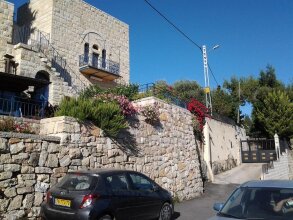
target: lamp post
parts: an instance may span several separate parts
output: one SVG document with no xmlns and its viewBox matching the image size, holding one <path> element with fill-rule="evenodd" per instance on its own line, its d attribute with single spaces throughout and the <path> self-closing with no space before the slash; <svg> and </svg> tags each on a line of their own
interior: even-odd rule
<svg viewBox="0 0 293 220">
<path fill-rule="evenodd" d="M 210 92 L 209 74 L 208 69 L 209 71 L 208 64 L 208 59 L 207 54 L 206 45 L 203 45 L 202 48 L 203 61 L 204 69 L 204 73 L 205 85 L 204 89 L 205 95 L 206 107 L 211 110 L 210 111 L 210 112 L 212 116 L 212 102 Z M 214 50 L 220 47 L 219 45 L 215 45 L 211 50 Z"/>
</svg>

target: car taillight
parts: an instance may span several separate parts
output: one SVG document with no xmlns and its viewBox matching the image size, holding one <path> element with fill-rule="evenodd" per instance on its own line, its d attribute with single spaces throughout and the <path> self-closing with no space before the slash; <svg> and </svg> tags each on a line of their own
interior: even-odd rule
<svg viewBox="0 0 293 220">
<path fill-rule="evenodd" d="M 100 196 L 96 194 L 91 194 L 84 196 L 84 197 L 80 206 L 81 210 L 83 208 L 85 208 L 93 204 L 95 200 Z"/>
<path fill-rule="evenodd" d="M 50 199 L 52 198 L 51 193 L 52 192 L 47 192 L 46 195 L 45 202 L 48 203 L 49 203 Z"/>
</svg>

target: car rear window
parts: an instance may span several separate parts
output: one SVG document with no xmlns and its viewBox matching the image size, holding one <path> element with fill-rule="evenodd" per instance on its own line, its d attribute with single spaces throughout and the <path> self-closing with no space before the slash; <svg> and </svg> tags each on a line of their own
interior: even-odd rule
<svg viewBox="0 0 293 220">
<path fill-rule="evenodd" d="M 97 184 L 97 177 L 81 174 L 67 174 L 56 186 L 56 187 L 64 189 L 71 191 L 77 191 L 92 190 Z"/>
</svg>

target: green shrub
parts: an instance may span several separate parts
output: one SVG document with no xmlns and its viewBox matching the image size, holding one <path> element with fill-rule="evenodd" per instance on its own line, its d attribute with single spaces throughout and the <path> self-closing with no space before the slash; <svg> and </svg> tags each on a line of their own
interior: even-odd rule
<svg viewBox="0 0 293 220">
<path fill-rule="evenodd" d="M 81 121 L 89 120 L 93 122 L 96 126 L 100 128 L 105 132 L 107 136 L 116 137 L 121 129 L 127 128 L 128 126 L 124 117 L 121 111 L 119 104 L 115 102 L 107 102 L 99 100 L 82 98 L 64 98 L 61 102 L 59 107 L 54 116 L 70 116 L 75 118 Z"/>
<path fill-rule="evenodd" d="M 112 88 L 106 89 L 102 89 L 97 85 L 93 85 L 89 87 L 84 91 L 82 92 L 81 97 L 86 98 L 91 98 L 97 95 L 104 94 L 110 94 L 124 96 L 128 98 L 130 100 L 134 100 L 134 96 L 138 93 L 139 86 L 135 84 L 132 84 L 128 85 L 122 85 Z"/>
<path fill-rule="evenodd" d="M 124 129 L 128 127 L 128 126 L 124 117 L 121 113 L 120 107 L 117 103 L 111 102 L 101 102 L 95 101 L 94 103 L 94 107 L 92 110 L 92 114 L 90 119 L 95 125 L 99 127 L 105 132 L 107 136 L 114 137 L 116 137 L 121 129 Z"/>
<path fill-rule="evenodd" d="M 64 98 L 61 102 L 56 112 L 55 111 L 55 116 L 70 116 L 75 118 L 79 120 L 79 121 L 83 121 L 89 119 L 91 115 L 92 111 L 93 104 L 91 100 L 89 99 L 81 98 L 75 99 L 77 98 Z"/>
</svg>

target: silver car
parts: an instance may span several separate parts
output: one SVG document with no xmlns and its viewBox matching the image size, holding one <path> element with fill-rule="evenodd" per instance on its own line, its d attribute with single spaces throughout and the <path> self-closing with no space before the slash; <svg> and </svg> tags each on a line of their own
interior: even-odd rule
<svg viewBox="0 0 293 220">
<path fill-rule="evenodd" d="M 258 181 L 252 181 L 245 183 L 241 185 L 236 189 L 225 203 L 215 203 L 213 208 L 218 212 L 216 216 L 209 219 L 210 220 L 230 220 L 234 219 L 253 220 L 293 220 L 293 181 L 285 180 L 260 180 Z"/>
</svg>

